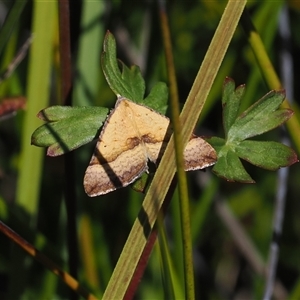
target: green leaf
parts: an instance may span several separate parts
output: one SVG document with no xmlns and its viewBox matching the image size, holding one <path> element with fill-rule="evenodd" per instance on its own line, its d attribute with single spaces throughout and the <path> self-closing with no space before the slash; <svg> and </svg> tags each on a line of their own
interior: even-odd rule
<svg viewBox="0 0 300 300">
<path fill-rule="evenodd" d="M 167 106 L 168 94 L 168 89 L 166 84 L 162 82 L 157 82 L 153 87 L 150 92 L 149 95 L 140 103 L 148 106 L 154 110 L 164 115 L 165 115 L 167 110 L 168 104 Z"/>
<path fill-rule="evenodd" d="M 38 115 L 40 119 L 51 121 L 43 125 L 36 129 L 32 135 L 31 139 L 31 143 L 37 146 L 44 147 L 48 147 L 47 155 L 52 156 L 56 156 L 61 155 L 77 148 L 93 140 L 99 133 L 99 129 L 107 117 L 108 109 L 99 107 L 76 107 L 54 106 L 40 111 Z"/>
<path fill-rule="evenodd" d="M 236 90 L 235 89 L 235 83 L 231 78 L 227 77 L 226 78 L 223 87 L 222 105 L 223 109 L 223 125 L 226 138 L 228 133 L 228 132 L 231 127 L 235 121 L 238 115 L 238 113 L 240 106 L 241 100 L 245 90 L 245 85 L 238 86 Z"/>
<path fill-rule="evenodd" d="M 289 166 L 298 161 L 296 153 L 290 148 L 277 142 L 245 141 L 247 138 L 261 134 L 270 130 L 280 125 L 289 119 L 292 115 L 293 111 L 286 109 L 279 109 L 280 104 L 282 103 L 285 97 L 284 91 L 271 91 L 255 103 L 238 117 L 236 117 L 239 109 L 241 98 L 244 92 L 245 87 L 241 86 L 234 90 L 235 86 L 234 81 L 229 78 L 225 78 L 222 101 L 223 107 L 223 122 L 225 134 L 225 139 L 214 137 L 206 139 L 216 150 L 218 158 L 213 170 L 217 175 L 231 181 L 237 181 L 250 183 L 254 182 L 243 166 L 239 158 L 241 158 L 259 167 L 271 170 L 276 170 L 281 167 Z"/>
<path fill-rule="evenodd" d="M 108 31 L 104 40 L 104 50 L 102 54 L 102 68 L 106 79 L 113 92 L 119 97 L 121 96 L 127 98 L 132 101 L 138 103 L 145 105 L 163 114 L 166 114 L 168 95 L 168 90 L 166 84 L 161 82 L 155 84 L 148 96 L 144 100 L 145 87 L 145 83 L 138 66 L 133 66 L 130 68 L 117 59 L 116 52 L 116 43 L 113 35 Z"/>
<path fill-rule="evenodd" d="M 225 150 L 227 151 L 223 151 L 221 156 L 219 157 L 218 155 L 218 160 L 217 162 L 212 169 L 214 173 L 228 181 L 237 181 L 245 183 L 253 183 L 255 182 L 245 170 L 238 156 L 230 149 Z"/>
<path fill-rule="evenodd" d="M 109 85 L 112 90 L 118 97 L 120 96 L 125 97 L 135 102 L 141 102 L 143 98 L 145 91 L 145 83 L 143 78 L 140 72 L 139 67 L 135 66 L 129 68 L 120 61 L 119 62 L 120 63 L 122 72 L 120 71 L 116 54 L 116 43 L 114 38 L 112 34 L 108 31 L 105 37 L 104 42 L 104 50 L 102 54 L 102 68 L 106 79 Z"/>
<path fill-rule="evenodd" d="M 280 105 L 283 101 L 285 97 L 284 91 L 271 91 L 262 98 L 255 103 L 237 118 L 235 122 L 231 127 L 228 133 L 228 141 L 241 141 L 246 139 L 250 137 L 256 136 L 271 130 L 280 125 L 286 121 L 292 116 L 293 112 L 289 109 L 281 109 L 277 110 Z"/>
<path fill-rule="evenodd" d="M 277 142 L 271 141 L 244 141 L 237 145 L 235 149 L 238 156 L 254 165 L 258 166 L 262 168 L 272 170 L 276 170 L 281 167 L 289 166 L 293 164 L 298 161 L 296 153 L 289 147 L 283 144 Z"/>
</svg>

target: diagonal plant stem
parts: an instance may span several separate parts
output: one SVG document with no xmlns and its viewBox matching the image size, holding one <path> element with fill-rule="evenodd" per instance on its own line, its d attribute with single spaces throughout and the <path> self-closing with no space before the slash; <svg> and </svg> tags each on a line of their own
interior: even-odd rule
<svg viewBox="0 0 300 300">
<path fill-rule="evenodd" d="M 276 90 L 282 89 L 282 85 L 276 72 L 269 58 L 265 48 L 262 41 L 251 20 L 249 16 L 249 13 L 245 10 L 241 18 L 241 24 L 246 34 L 249 43 L 252 49 L 257 62 L 263 76 L 269 88 Z M 287 128 L 292 139 L 294 143 L 298 153 L 300 152 L 300 140 L 298 134 L 300 131 L 300 125 L 298 119 L 295 117 L 291 117 L 286 123 Z M 291 108 L 286 98 L 282 105 L 282 108 Z"/>
<path fill-rule="evenodd" d="M 146 268 L 147 264 L 153 248 L 157 238 L 158 232 L 158 228 L 154 227 L 150 234 L 146 244 L 144 248 L 140 258 L 133 275 L 131 279 L 127 290 L 123 298 L 124 300 L 128 300 L 133 299 L 136 291 Z M 161 211 L 162 219 L 168 208 L 176 187 L 177 186 L 177 182 L 176 178 L 174 178 L 171 184 L 162 207 Z"/>
<path fill-rule="evenodd" d="M 86 299 L 93 300 L 98 299 L 92 294 L 91 294 L 82 287 L 79 284 L 74 277 L 70 276 L 67 272 L 65 272 L 58 267 L 55 263 L 42 253 L 38 251 L 35 247 L 20 236 L 10 228 L 2 222 L 0 220 L 0 231 L 8 237 L 12 241 L 22 248 L 26 252 L 56 275 L 61 278 L 61 280 L 73 290 L 76 290 L 76 292 Z"/>
<path fill-rule="evenodd" d="M 181 134 L 181 125 L 179 117 L 180 112 L 179 105 L 178 89 L 177 84 L 176 75 L 172 51 L 172 47 L 170 33 L 170 29 L 168 23 L 168 19 L 166 11 L 166 4 L 164 0 L 158 0 L 162 34 L 165 52 L 169 84 L 171 108 L 171 120 L 174 132 L 174 140 L 176 164 L 177 171 L 178 185 L 179 199 L 181 219 L 183 254 L 185 281 L 185 291 L 186 299 L 195 299 L 193 263 L 192 248 L 190 222 L 189 201 L 186 174 L 184 170 L 183 149 L 183 144 Z"/>
<path fill-rule="evenodd" d="M 126 291 L 129 283 L 134 273 L 137 264 L 145 246 L 146 246 L 148 237 L 154 225 L 170 185 L 175 173 L 174 139 L 171 137 L 158 168 L 155 174 L 146 196 L 139 214 L 133 225 L 130 233 L 102 299 L 122 299 Z M 246 0 L 229 0 L 223 14 L 202 64 L 196 78 L 180 117 L 182 124 L 182 132 L 183 144 L 187 142 L 197 122 L 198 117 L 203 107 L 230 42 L 234 33 L 243 10 L 246 4 Z"/>
</svg>

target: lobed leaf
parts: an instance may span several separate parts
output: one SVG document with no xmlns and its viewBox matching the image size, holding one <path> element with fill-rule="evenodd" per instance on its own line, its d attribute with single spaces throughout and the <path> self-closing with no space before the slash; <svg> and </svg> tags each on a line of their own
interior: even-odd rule
<svg viewBox="0 0 300 300">
<path fill-rule="evenodd" d="M 56 156 L 64 154 L 81 146 L 93 140 L 99 134 L 99 130 L 106 118 L 108 112 L 108 108 L 94 107 L 67 107 L 69 108 L 55 106 L 57 107 L 51 107 L 41 111 L 38 115 L 44 119 L 53 121 L 41 126 L 34 131 L 31 138 L 31 143 L 40 147 L 48 147 L 47 155 L 51 156 Z"/>
<path fill-rule="evenodd" d="M 226 78 L 224 84 L 222 101 L 223 107 L 223 122 L 225 134 L 225 139 L 213 137 L 206 140 L 216 149 L 218 156 L 218 161 L 212 169 L 217 175 L 231 181 L 250 182 L 254 182 L 244 168 L 239 158 L 241 158 L 257 166 L 271 170 L 276 170 L 281 167 L 289 166 L 298 161 L 296 153 L 290 148 L 282 144 L 274 142 L 250 141 L 245 139 L 261 134 L 279 126 L 286 121 L 293 115 L 293 111 L 289 109 L 278 109 L 285 97 L 285 93 L 283 90 L 279 91 L 271 91 L 255 103 L 244 112 L 240 116 L 236 117 L 239 109 L 241 99 L 244 92 L 245 86 L 241 86 L 236 89 L 234 81 L 230 78 Z"/>
</svg>

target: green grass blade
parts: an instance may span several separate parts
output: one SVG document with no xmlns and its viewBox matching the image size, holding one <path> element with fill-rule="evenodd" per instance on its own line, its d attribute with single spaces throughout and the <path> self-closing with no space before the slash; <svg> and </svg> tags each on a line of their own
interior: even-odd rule
<svg viewBox="0 0 300 300">
<path fill-rule="evenodd" d="M 273 46 L 276 41 L 274 40 L 277 35 L 278 31 L 278 16 L 283 4 L 283 1 L 269 2 L 271 1 L 264 1 L 251 17 L 265 45 L 266 49 L 269 53 L 272 51 Z M 258 65 L 253 63 L 252 59 L 250 63 L 251 71 L 246 83 L 247 87 L 247 90 L 244 97 L 242 102 L 240 111 L 244 111 L 253 103 L 253 99 L 257 98 L 257 92 L 262 84 L 262 80 Z M 264 21 L 268 19 L 268 22 Z"/>
<path fill-rule="evenodd" d="M 246 34 L 250 45 L 252 49 L 256 59 L 258 65 L 265 80 L 267 84 L 270 89 L 278 90 L 282 89 L 282 85 L 273 65 L 268 55 L 264 45 L 258 33 L 255 29 L 248 14 L 245 12 L 241 19 L 241 23 Z M 300 124 L 299 120 L 295 118 L 291 118 L 286 124 L 287 128 L 296 148 L 300 153 L 300 141 L 298 133 L 300 132 Z M 282 108 L 290 108 L 289 103 L 285 100 L 282 104 Z"/>
<path fill-rule="evenodd" d="M 37 209 L 40 187 L 41 175 L 43 160 L 43 150 L 36 147 L 31 146 L 30 139 L 32 132 L 42 123 L 36 116 L 37 112 L 47 105 L 49 98 L 49 86 L 51 71 L 51 63 L 53 44 L 53 36 L 55 25 L 55 16 L 56 2 L 35 1 L 33 15 L 33 29 L 34 39 L 30 53 L 27 92 L 27 110 L 24 118 L 21 149 L 22 152 L 19 167 L 19 176 L 17 186 L 17 203 L 26 210 L 29 214 L 34 215 Z"/>
<path fill-rule="evenodd" d="M 190 228 L 190 213 L 187 180 L 186 174 L 184 168 L 184 161 L 183 157 L 184 145 L 182 141 L 181 130 L 181 124 L 179 118 L 180 113 L 179 102 L 178 88 L 177 84 L 175 67 L 173 58 L 171 38 L 165 6 L 161 5 L 160 10 L 160 17 L 165 53 L 170 93 L 171 118 L 171 122 L 173 126 L 174 134 L 174 140 L 176 164 L 177 173 L 178 189 L 180 208 L 182 235 L 183 253 L 185 292 L 185 297 L 191 300 L 195 299 L 194 269 L 193 262 L 192 244 Z"/>
</svg>

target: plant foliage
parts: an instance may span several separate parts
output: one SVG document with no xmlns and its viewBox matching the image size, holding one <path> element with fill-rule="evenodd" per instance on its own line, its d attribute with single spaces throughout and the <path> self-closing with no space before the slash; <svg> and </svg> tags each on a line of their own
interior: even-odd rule
<svg viewBox="0 0 300 300">
<path fill-rule="evenodd" d="M 38 117 L 47 123 L 36 129 L 32 135 L 31 143 L 36 146 L 48 148 L 47 155 L 52 156 L 59 156 L 77 148 L 91 141 L 97 137 L 102 126 L 107 116 L 108 109 L 101 107 L 77 107 L 53 106 L 42 110 L 38 113 Z M 116 53 L 116 43 L 112 34 L 107 32 L 104 42 L 104 50 L 102 56 L 102 66 L 105 77 L 112 91 L 118 96 L 125 97 L 137 103 L 145 104 L 163 114 L 166 112 L 168 92 L 165 84 L 159 81 L 152 89 L 149 95 L 143 100 L 145 89 L 145 82 L 137 65 L 129 68 L 120 61 L 117 60 Z M 120 72 L 119 63 L 122 67 Z"/>
<path fill-rule="evenodd" d="M 240 158 L 245 160 L 256 166 L 270 170 L 276 170 L 282 167 L 289 166 L 298 161 L 296 153 L 289 147 L 277 142 L 269 141 L 255 141 L 246 139 L 262 134 L 281 125 L 293 115 L 293 111 L 289 109 L 280 109 L 279 107 L 285 98 L 285 91 L 271 91 L 238 116 L 239 109 L 244 91 L 246 86 L 242 85 L 235 89 L 235 83 L 231 78 L 225 78 L 222 101 L 223 111 L 223 125 L 225 134 L 225 138 L 213 137 L 207 140 L 216 148 L 218 159 L 212 170 L 219 176 L 224 178 L 229 181 L 237 181 L 249 183 L 255 182 L 246 171 L 241 162 Z"/>
</svg>

